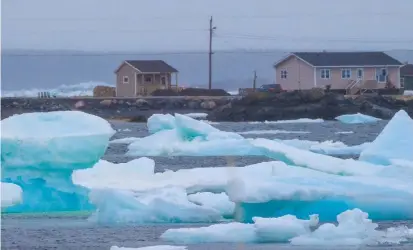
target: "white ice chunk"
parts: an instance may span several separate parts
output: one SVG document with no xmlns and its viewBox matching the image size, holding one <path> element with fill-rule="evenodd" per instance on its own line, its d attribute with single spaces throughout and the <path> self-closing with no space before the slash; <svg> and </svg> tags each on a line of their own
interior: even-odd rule
<svg viewBox="0 0 413 250">
<path fill-rule="evenodd" d="M 328 223 L 322 225 L 312 233 L 310 229 L 318 224 L 318 215 L 312 215 L 309 220 L 301 220 L 292 215 L 288 215 L 275 218 L 254 218 L 254 224 L 231 223 L 223 224 L 217 224 L 206 227 L 169 229 L 161 235 L 161 239 L 172 242 L 179 243 L 225 243 L 229 242 L 248 243 L 281 242 L 286 242 L 290 241 L 292 245 L 317 246 L 350 245 L 354 246 L 367 245 L 390 244 L 398 244 L 406 242 L 413 238 L 413 230 L 406 227 L 391 228 L 381 231 L 377 229 L 378 225 L 374 223 L 368 218 L 368 214 L 363 212 L 359 209 L 355 209 L 345 211 L 337 216 L 338 226 Z"/>
<path fill-rule="evenodd" d="M 373 123 L 378 121 L 382 119 L 380 119 L 372 116 L 365 115 L 360 113 L 355 113 L 357 114 L 348 114 L 339 116 L 335 118 L 337 120 L 343 123 L 350 124 L 371 123 Z"/>
<path fill-rule="evenodd" d="M 175 117 L 169 114 L 154 114 L 148 118 L 147 123 L 148 130 L 151 134 L 164 130 L 174 129 L 175 127 Z"/>
<path fill-rule="evenodd" d="M 110 138 L 115 132 L 107 121 L 99 117 L 78 111 L 53 111 L 55 112 L 33 113 L 28 113 L 12 116 L 1 121 L 2 133 L 1 132 L 2 154 L 2 168 L 19 167 L 23 167 L 30 166 L 38 168 L 68 168 L 72 169 L 89 167 L 98 161 L 104 153 L 106 149 Z"/>
<path fill-rule="evenodd" d="M 392 159 L 398 159 L 410 161 L 413 161 L 413 121 L 404 110 L 399 110 L 388 123 L 383 130 L 371 144 L 360 153 L 360 160 L 377 164 L 390 165 Z"/>
<path fill-rule="evenodd" d="M 222 217 L 219 212 L 213 209 L 197 205 L 188 200 L 186 191 L 184 189 L 171 187 L 143 192 L 138 192 L 129 190 L 101 189 L 92 190 L 90 194 L 90 201 L 98 208 L 89 219 L 94 222 L 105 223 L 186 223 L 215 222 L 220 221 Z"/>
<path fill-rule="evenodd" d="M 251 144 L 260 149 L 268 157 L 282 161 L 290 165 L 301 166 L 324 172 L 333 174 L 356 175 L 375 175 L 382 167 L 365 162 L 361 162 L 351 159 L 341 159 L 325 155 L 322 155 L 292 147 L 282 143 L 265 139 L 256 139 L 250 142 Z"/>
<path fill-rule="evenodd" d="M 141 247 L 135 248 L 123 247 L 113 246 L 109 249 L 112 250 L 187 250 L 187 247 L 185 246 L 180 246 L 162 245 L 159 245 L 155 246 Z"/>
<path fill-rule="evenodd" d="M 201 243 L 208 243 L 217 242 L 221 243 L 242 242 L 247 243 L 256 241 L 255 229 L 253 224 L 246 224 L 235 222 L 231 222 L 233 223 L 218 224 L 205 227 L 193 228 L 187 228 L 169 229 L 163 233 L 160 237 L 163 240 L 182 244 Z"/>
<path fill-rule="evenodd" d="M 112 144 L 129 144 L 134 142 L 140 139 L 141 138 L 135 137 L 124 137 L 126 138 L 115 139 L 109 142 Z"/>
<path fill-rule="evenodd" d="M 21 203 L 22 199 L 22 190 L 20 186 L 10 183 L 5 183 L 1 182 L 1 208 L 15 205 Z"/>
<path fill-rule="evenodd" d="M 394 229 L 383 231 L 377 230 L 378 225 L 370 220 L 367 213 L 365 213 L 359 209 L 352 209 L 354 210 L 349 210 L 342 213 L 337 216 L 338 226 L 328 223 L 322 225 L 312 233 L 301 235 L 291 239 L 291 244 L 296 245 L 303 245 L 307 246 L 312 245 L 317 245 L 321 246 L 326 245 L 374 245 L 386 243 L 394 244 L 398 244 L 402 242 L 407 241 L 406 237 L 410 235 L 402 235 L 394 233 Z"/>
<path fill-rule="evenodd" d="M 198 119 L 204 119 L 209 115 L 206 113 L 188 113 L 183 115 L 187 116 L 191 118 Z"/>
<path fill-rule="evenodd" d="M 254 217 L 253 219 L 255 228 L 256 238 L 261 242 L 286 242 L 293 237 L 308 233 L 310 232 L 310 228 L 317 226 L 319 222 L 318 215 L 310 215 L 310 220 L 305 220 L 297 219 L 297 217 L 292 215 L 286 215 L 281 217 L 275 218 L 266 218 Z"/>
<path fill-rule="evenodd" d="M 218 194 L 207 192 L 199 192 L 197 193 L 188 195 L 189 202 L 190 201 L 194 203 L 208 208 L 212 208 L 220 212 L 221 215 L 225 217 L 226 216 L 232 216 L 234 212 L 235 207 L 235 203 L 229 200 L 229 198 L 227 194 L 223 192 Z"/>
</svg>

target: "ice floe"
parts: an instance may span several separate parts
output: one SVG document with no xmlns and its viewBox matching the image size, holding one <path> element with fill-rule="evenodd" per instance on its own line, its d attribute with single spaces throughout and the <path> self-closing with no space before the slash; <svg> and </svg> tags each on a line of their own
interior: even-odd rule
<svg viewBox="0 0 413 250">
<path fill-rule="evenodd" d="M 7 208 L 7 211 L 21 212 L 42 211 L 71 211 L 91 208 L 87 198 L 86 191 L 82 188 L 74 185 L 71 181 L 72 170 L 92 167 L 103 155 L 107 147 L 110 138 L 115 132 L 107 121 L 96 116 L 77 111 L 57 111 L 42 113 L 28 113 L 7 118 L 1 121 L 2 132 L 1 137 L 1 155 L 2 181 L 19 185 L 23 191 L 23 203 Z"/>
<path fill-rule="evenodd" d="M 300 118 L 301 119 L 289 120 L 283 120 L 273 121 L 255 122 L 249 122 L 249 124 L 258 124 L 262 123 L 267 124 L 278 124 L 295 123 L 321 123 L 325 121 L 322 119 L 318 119 Z"/>
<path fill-rule="evenodd" d="M 295 131 L 277 130 L 252 130 L 254 131 L 249 131 L 237 132 L 238 134 L 249 135 L 254 135 L 271 134 L 308 134 L 312 132 L 304 131 Z"/>
<path fill-rule="evenodd" d="M 404 110 L 399 110 L 388 123 L 382 131 L 373 142 L 368 145 L 360 154 L 360 160 L 377 164 L 390 165 L 392 159 L 398 159 L 410 161 L 413 161 L 413 121 Z"/>
<path fill-rule="evenodd" d="M 217 224 L 206 227 L 169 229 L 161 235 L 161 239 L 166 241 L 184 244 L 202 243 L 243 242 L 248 243 L 285 242 L 289 242 L 294 245 L 338 246 L 342 245 L 351 246 L 390 244 L 397 244 L 411 240 L 413 236 L 413 230 L 406 227 L 389 228 L 384 230 L 378 230 L 378 225 L 370 220 L 367 213 L 365 213 L 359 209 L 354 209 L 345 211 L 337 216 L 338 226 L 328 223 L 320 225 L 317 229 L 313 230 L 318 223 L 318 215 L 313 215 L 307 220 L 302 220 L 292 215 L 288 215 L 275 218 L 263 218 L 255 217 L 252 224 L 233 223 Z"/>
<path fill-rule="evenodd" d="M 337 120 L 343 123 L 350 124 L 370 123 L 374 123 L 381 120 L 381 119 L 363 114 L 359 113 L 355 113 L 357 114 L 348 114 L 339 116 L 335 118 Z"/>
</svg>

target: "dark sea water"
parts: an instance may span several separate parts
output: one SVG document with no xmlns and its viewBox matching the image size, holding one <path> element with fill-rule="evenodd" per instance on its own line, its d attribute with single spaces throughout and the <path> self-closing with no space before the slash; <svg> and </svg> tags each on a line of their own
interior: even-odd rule
<svg viewBox="0 0 413 250">
<path fill-rule="evenodd" d="M 160 224 L 152 225 L 119 225 L 115 226 L 99 225 L 87 221 L 87 214 L 71 213 L 73 214 L 41 214 L 19 215 L 2 215 L 1 249 L 109 249 L 114 245 L 126 247 L 139 247 L 155 245 L 171 245 L 160 240 L 159 237 L 167 228 L 195 226 L 206 226 L 201 224 L 195 225 L 164 225 Z M 385 120 L 375 124 L 365 125 L 347 125 L 336 122 L 312 123 L 276 124 L 222 123 L 213 125 L 222 130 L 239 132 L 255 130 L 274 130 L 305 131 L 312 132 L 307 134 L 275 134 L 243 135 L 249 137 L 310 140 L 323 141 L 328 140 L 341 141 L 349 145 L 355 145 L 365 142 L 374 140 L 386 124 Z M 167 169 L 175 170 L 185 168 L 227 166 L 231 161 L 231 165 L 242 166 L 269 160 L 264 157 L 152 157 L 156 163 L 156 171 Z M 289 249 L 333 249 L 329 247 L 299 247 L 286 244 L 197 244 L 188 246 L 188 250 L 209 250 L 254 249 L 258 250 Z M 114 139 L 128 137 L 140 137 L 148 135 L 145 124 L 113 122 L 113 127 L 120 132 L 114 134 Z M 110 144 L 104 159 L 114 162 L 125 162 L 133 159 L 125 157 L 126 145 L 118 144 Z M 346 247 L 334 247 L 334 249 L 413 249 L 412 243 L 398 246 Z M 391 226 L 404 225 L 413 226 L 413 221 L 399 221 L 395 222 L 379 222 L 380 227 L 386 228 Z M 352 131 L 355 133 L 345 134 L 336 134 L 345 131 Z M 123 131 L 128 128 L 132 131 Z"/>
</svg>

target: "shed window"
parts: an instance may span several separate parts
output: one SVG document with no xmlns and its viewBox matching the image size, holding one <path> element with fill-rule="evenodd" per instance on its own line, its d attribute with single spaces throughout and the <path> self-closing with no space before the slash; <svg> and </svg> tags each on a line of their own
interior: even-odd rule
<svg viewBox="0 0 413 250">
<path fill-rule="evenodd" d="M 330 69 L 321 69 L 321 79 L 330 79 L 330 74 L 331 76 L 330 72 Z"/>
<path fill-rule="evenodd" d="M 281 79 L 287 79 L 287 70 L 282 70 L 281 69 L 280 74 Z"/>
<path fill-rule="evenodd" d="M 342 79 L 350 79 L 351 77 L 351 69 L 342 69 L 341 71 L 341 75 Z"/>
<path fill-rule="evenodd" d="M 128 76 L 123 76 L 123 82 L 124 84 L 128 84 L 129 83 L 129 79 Z"/>
<path fill-rule="evenodd" d="M 152 83 L 152 76 L 145 76 L 145 83 Z"/>
</svg>

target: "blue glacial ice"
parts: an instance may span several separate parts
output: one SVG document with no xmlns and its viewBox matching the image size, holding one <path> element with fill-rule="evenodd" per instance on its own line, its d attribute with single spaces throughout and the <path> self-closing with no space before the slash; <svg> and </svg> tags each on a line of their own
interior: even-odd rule
<svg viewBox="0 0 413 250">
<path fill-rule="evenodd" d="M 35 212 L 86 210 L 94 207 L 88 201 L 86 189 L 73 184 L 71 180 L 72 170 L 92 167 L 103 155 L 107 147 L 110 138 L 115 132 L 108 122 L 96 116 L 77 111 L 57 111 L 44 113 L 29 113 L 13 116 L 1 121 L 2 132 L 1 137 L 1 156 L 2 182 L 12 183 L 21 187 L 23 191 L 23 200 L 21 204 L 6 208 L 5 212 Z"/>
<path fill-rule="evenodd" d="M 319 224 L 318 215 L 311 215 L 309 219 L 301 220 L 292 215 L 288 215 L 274 218 L 265 218 L 255 217 L 252 224 L 245 224 L 236 222 L 230 223 L 217 224 L 206 227 L 169 229 L 161 235 L 161 239 L 171 242 L 183 244 L 204 243 L 218 243 L 231 242 L 236 243 L 240 242 L 247 243 L 266 243 L 268 242 L 285 243 L 289 242 L 294 245 L 333 246 L 360 246 L 364 245 L 397 244 L 409 241 L 413 239 L 413 230 L 406 227 L 393 227 L 383 230 L 378 230 L 378 225 L 368 218 L 368 214 L 358 209 L 354 209 L 345 211 L 337 216 L 338 226 L 328 223 L 320 225 L 316 230 L 312 229 Z"/>
<path fill-rule="evenodd" d="M 365 148 L 361 153 L 359 159 L 363 161 L 370 162 L 376 164 L 390 165 L 392 160 L 398 159 L 401 160 L 405 160 L 413 162 L 413 121 L 404 110 L 399 110 L 388 123 L 383 130 L 374 141 Z"/>
<path fill-rule="evenodd" d="M 355 113 L 357 114 L 348 114 L 339 116 L 335 118 L 337 120 L 343 123 L 350 124 L 355 124 L 370 123 L 374 123 L 381 120 L 381 119 L 363 114 L 359 113 Z"/>
</svg>

